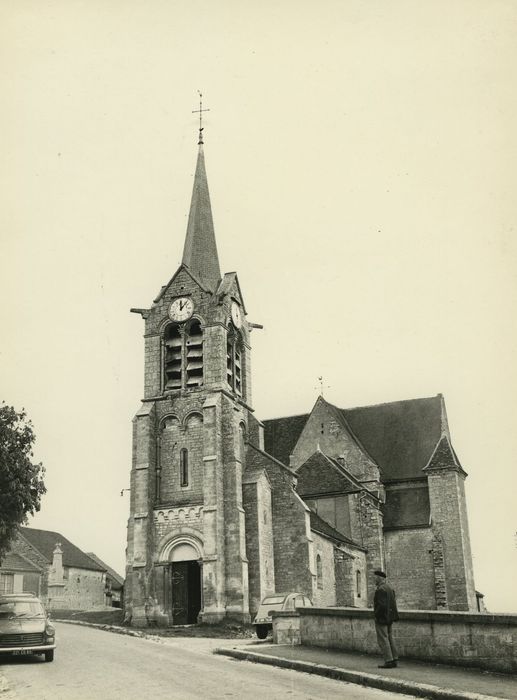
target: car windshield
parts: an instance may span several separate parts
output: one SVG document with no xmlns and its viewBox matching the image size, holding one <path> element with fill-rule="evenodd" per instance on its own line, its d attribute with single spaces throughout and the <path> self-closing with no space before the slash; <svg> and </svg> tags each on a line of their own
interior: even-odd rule
<svg viewBox="0 0 517 700">
<path fill-rule="evenodd" d="M 45 615 L 43 607 L 39 601 L 0 601 L 0 618 L 36 617 L 41 617 Z"/>
</svg>

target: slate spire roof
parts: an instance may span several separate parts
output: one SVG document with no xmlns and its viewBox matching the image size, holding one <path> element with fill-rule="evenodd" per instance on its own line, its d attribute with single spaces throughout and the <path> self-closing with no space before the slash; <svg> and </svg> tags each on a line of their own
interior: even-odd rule
<svg viewBox="0 0 517 700">
<path fill-rule="evenodd" d="M 210 290 L 214 292 L 219 284 L 221 277 L 207 180 L 204 157 L 203 144 L 199 143 L 199 148 L 186 236 L 183 254 L 182 264 L 186 266 L 192 274 Z"/>
</svg>

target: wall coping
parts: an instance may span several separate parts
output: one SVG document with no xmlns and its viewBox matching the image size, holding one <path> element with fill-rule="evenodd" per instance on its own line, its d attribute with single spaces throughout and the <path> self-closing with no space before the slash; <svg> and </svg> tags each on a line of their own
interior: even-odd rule
<svg viewBox="0 0 517 700">
<path fill-rule="evenodd" d="M 299 617 L 299 613 L 297 608 L 297 610 L 285 611 L 272 611 L 272 616 L 271 614 L 272 619 L 280 618 Z"/>
<path fill-rule="evenodd" d="M 399 619 L 409 621 L 444 622 L 452 624 L 461 624 L 470 623 L 492 625 L 497 624 L 517 627 L 517 614 L 495 613 L 480 613 L 457 611 L 413 610 L 399 610 Z M 307 615 L 340 617 L 373 618 L 373 610 L 368 608 L 335 607 L 329 608 L 311 607 L 297 608 L 296 613 L 303 617 Z M 294 612 L 278 612 L 274 613 L 273 617 L 280 616 L 289 616 Z"/>
</svg>

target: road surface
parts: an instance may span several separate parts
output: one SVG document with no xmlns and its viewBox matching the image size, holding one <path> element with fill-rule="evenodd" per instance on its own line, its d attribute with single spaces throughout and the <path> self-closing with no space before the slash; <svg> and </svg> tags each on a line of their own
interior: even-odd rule
<svg viewBox="0 0 517 700">
<path fill-rule="evenodd" d="M 269 699 L 326 699 L 337 698 L 377 700 L 401 700 L 404 696 L 312 675 L 214 655 L 210 652 L 216 647 L 241 645 L 246 643 L 239 640 L 180 638 L 155 641 L 116 634 L 81 626 L 54 623 L 57 629 L 57 646 L 54 663 L 45 663 L 42 657 L 3 657 L 0 661 L 0 672 L 6 676 L 11 691 L 1 695 L 2 700 L 140 700 L 147 697 L 156 700 L 198 700 L 228 698 L 252 700 Z"/>
</svg>

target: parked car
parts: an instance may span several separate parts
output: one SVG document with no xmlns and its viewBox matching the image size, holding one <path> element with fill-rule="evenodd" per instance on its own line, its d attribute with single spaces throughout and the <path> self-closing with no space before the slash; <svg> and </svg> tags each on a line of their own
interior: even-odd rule
<svg viewBox="0 0 517 700">
<path fill-rule="evenodd" d="M 253 623 L 258 639 L 265 639 L 272 628 L 272 611 L 293 611 L 298 607 L 307 607 L 312 606 L 312 602 L 306 595 L 296 592 L 290 592 L 288 593 L 277 593 L 267 596 L 262 600 Z"/>
<path fill-rule="evenodd" d="M 47 663 L 54 660 L 55 640 L 55 629 L 49 620 L 49 616 L 40 600 L 33 594 L 18 593 L 16 594 L 0 594 L 0 654 L 8 653 L 14 655 L 43 654 Z"/>
</svg>

